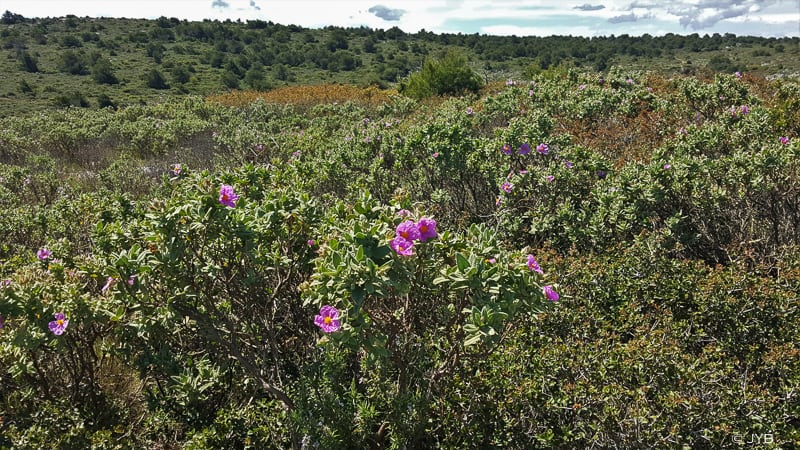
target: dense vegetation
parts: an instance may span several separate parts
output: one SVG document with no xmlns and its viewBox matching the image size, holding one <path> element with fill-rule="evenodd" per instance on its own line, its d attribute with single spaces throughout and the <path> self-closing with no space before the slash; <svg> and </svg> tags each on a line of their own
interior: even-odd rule
<svg viewBox="0 0 800 450">
<path fill-rule="evenodd" d="M 296 84 L 340 83 L 369 86 L 391 87 L 422 67 L 426 59 L 457 48 L 485 82 L 533 76 L 539 71 L 560 65 L 603 71 L 615 65 L 656 71 L 664 74 L 742 71 L 764 76 L 800 74 L 800 38 L 765 38 L 729 35 L 610 36 L 590 38 L 566 36 L 534 37 L 440 34 L 424 31 L 408 34 L 399 29 L 338 28 L 311 29 L 262 21 L 230 22 L 209 21 L 195 22 L 162 17 L 157 20 L 101 19 L 75 17 L 28 19 L 7 11 L 0 19 L 0 43 L 6 57 L 0 60 L 0 116 L 70 106 L 97 108 L 151 101 L 167 95 L 208 95 L 234 89 L 265 90 Z"/>
<path fill-rule="evenodd" d="M 800 446 L 800 308 L 800 85 L 796 78 L 769 79 L 746 72 L 663 75 L 615 66 L 603 72 L 557 65 L 475 88 L 462 50 L 428 60 L 398 91 L 338 84 L 179 95 L 165 71 L 141 64 L 141 85 L 165 83 L 164 98 L 144 104 L 119 102 L 116 108 L 52 108 L 0 118 L 0 385 L 0 448 L 734 448 L 756 440 L 767 449 Z M 172 31 L 162 65 L 190 28 L 201 43 L 202 30 L 235 30 L 243 34 L 285 31 L 291 42 L 303 35 L 321 36 L 361 32 L 365 40 L 379 31 L 295 29 L 271 24 L 160 21 L 135 21 L 145 37 L 118 41 L 146 46 Z M 6 14 L 10 30 L 112 23 L 72 18 L 36 22 Z M 462 74 L 458 97 L 428 96 L 442 73 Z M 109 89 L 128 84 L 129 71 L 112 70 Z M 30 54 L 38 68 L 49 64 L 41 54 Z M 206 82 L 197 69 L 186 84 Z M 105 71 L 89 64 L 85 78 Z M 373 43 L 397 45 L 409 36 Z"/>
</svg>

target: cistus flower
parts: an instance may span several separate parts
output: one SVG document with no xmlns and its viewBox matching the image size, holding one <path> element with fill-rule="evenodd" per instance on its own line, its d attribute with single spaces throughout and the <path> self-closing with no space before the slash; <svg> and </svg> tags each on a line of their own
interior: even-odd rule
<svg viewBox="0 0 800 450">
<path fill-rule="evenodd" d="M 553 182 L 555 180 L 555 176 L 551 175 L 548 175 L 544 178 L 549 182 Z"/>
<path fill-rule="evenodd" d="M 49 327 L 50 331 L 54 333 L 56 336 L 60 336 L 65 330 L 69 322 L 69 321 L 65 316 L 63 312 L 59 312 L 54 314 L 55 320 L 49 322 Z"/>
<path fill-rule="evenodd" d="M 398 211 L 397 214 L 398 215 L 402 217 L 407 217 L 411 215 L 411 213 L 409 210 L 405 209 L 402 209 Z"/>
<path fill-rule="evenodd" d="M 1 330 L 4 326 L 5 320 L 1 314 L 0 316 L 0 328 Z"/>
<path fill-rule="evenodd" d="M 519 148 L 518 153 L 521 155 L 526 155 L 530 153 L 531 149 L 529 144 L 527 143 L 523 143 Z"/>
<path fill-rule="evenodd" d="M 178 176 L 181 174 L 182 170 L 182 166 L 179 162 L 175 164 L 171 165 L 170 170 L 173 176 Z"/>
<path fill-rule="evenodd" d="M 782 136 L 779 138 L 779 142 L 784 145 L 788 145 L 789 143 L 789 138 L 786 136 Z"/>
<path fill-rule="evenodd" d="M 435 220 L 422 217 L 417 223 L 417 227 L 420 234 L 419 238 L 420 242 L 424 242 L 429 239 L 433 239 L 437 237 L 436 226 Z"/>
<path fill-rule="evenodd" d="M 737 71 L 735 72 L 734 73 L 735 77 L 740 78 L 742 78 L 742 74 L 738 71 Z"/>
<path fill-rule="evenodd" d="M 339 312 L 335 307 L 328 305 L 323 305 L 319 314 L 315 316 L 314 323 L 321 328 L 324 333 L 331 333 L 339 330 L 341 326 L 339 319 L 338 321 Z"/>
<path fill-rule="evenodd" d="M 574 166 L 575 165 L 571 162 L 567 160 L 564 161 L 565 166 L 569 169 L 572 169 Z"/>
<path fill-rule="evenodd" d="M 466 110 L 466 114 L 469 115 L 473 114 L 473 109 L 472 107 L 468 107 Z"/>
<path fill-rule="evenodd" d="M 101 292 L 105 293 L 106 292 L 116 283 L 116 279 L 114 277 L 110 276 L 109 276 L 105 285 L 101 288 Z"/>
<path fill-rule="evenodd" d="M 410 220 L 406 220 L 397 226 L 396 231 L 396 236 L 405 240 L 410 241 L 419 240 L 421 235 L 421 234 L 417 226 L 414 222 Z"/>
<path fill-rule="evenodd" d="M 527 265 L 529 269 L 540 274 L 543 274 L 543 271 L 538 263 L 532 254 L 527 255 Z"/>
<path fill-rule="evenodd" d="M 224 184 L 220 187 L 220 191 L 219 202 L 223 205 L 232 208 L 236 208 L 236 202 L 238 201 L 239 197 L 234 191 L 233 187 L 229 185 Z"/>
<path fill-rule="evenodd" d="M 536 147 L 536 151 L 541 154 L 545 154 L 545 155 L 549 153 L 549 147 L 547 144 L 541 143 Z"/>
<path fill-rule="evenodd" d="M 505 192 L 507 193 L 511 193 L 513 186 L 514 185 L 506 181 L 502 184 L 500 189 Z"/>
<path fill-rule="evenodd" d="M 398 255 L 405 256 L 409 256 L 413 255 L 413 242 L 409 240 L 405 239 L 401 237 L 397 237 L 390 241 L 390 246 Z"/>
<path fill-rule="evenodd" d="M 512 149 L 510 145 L 508 144 L 504 144 L 502 148 L 502 152 L 507 155 L 509 155 L 512 153 Z"/>
<path fill-rule="evenodd" d="M 543 292 L 546 298 L 551 301 L 558 301 L 560 297 L 559 298 L 559 294 L 555 291 L 551 285 L 547 285 L 543 287 Z"/>
<path fill-rule="evenodd" d="M 37 257 L 40 261 L 44 261 L 48 260 L 51 256 L 52 252 L 46 248 L 40 248 L 37 252 Z"/>
<path fill-rule="evenodd" d="M 495 206 L 499 206 L 502 202 L 502 198 L 501 197 L 497 197 L 495 202 Z"/>
<path fill-rule="evenodd" d="M 666 163 L 662 166 L 663 170 L 667 170 L 671 169 L 671 165 L 668 163 Z"/>
</svg>

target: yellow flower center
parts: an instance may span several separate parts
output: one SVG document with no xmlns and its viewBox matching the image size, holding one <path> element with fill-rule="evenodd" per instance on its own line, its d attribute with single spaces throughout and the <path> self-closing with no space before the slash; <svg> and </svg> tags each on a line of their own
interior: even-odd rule
<svg viewBox="0 0 800 450">
<path fill-rule="evenodd" d="M 332 318 L 328 316 L 324 318 L 324 322 L 327 326 L 328 325 L 332 323 Z"/>
<path fill-rule="evenodd" d="M 58 327 L 59 326 L 63 326 L 64 324 L 64 320 L 61 319 L 57 320 Z"/>
<path fill-rule="evenodd" d="M 426 233 L 428 229 L 429 228 L 425 225 L 421 225 L 419 229 L 420 232 L 422 233 Z"/>
<path fill-rule="evenodd" d="M 408 239 L 408 232 L 404 231 L 403 231 L 400 233 L 403 238 Z"/>
</svg>

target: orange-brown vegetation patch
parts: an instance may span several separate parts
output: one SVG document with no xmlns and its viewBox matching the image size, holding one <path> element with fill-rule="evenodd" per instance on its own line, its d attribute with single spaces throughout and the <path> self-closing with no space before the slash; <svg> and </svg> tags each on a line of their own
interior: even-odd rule
<svg viewBox="0 0 800 450">
<path fill-rule="evenodd" d="M 233 91 L 228 93 L 211 96 L 208 100 L 227 106 L 244 106 L 259 100 L 269 103 L 285 104 L 308 107 L 325 104 L 352 102 L 364 106 L 376 107 L 390 101 L 390 96 L 395 92 L 380 89 L 374 86 L 366 87 L 338 84 L 322 84 L 320 85 L 309 85 L 289 86 L 269 91 Z"/>
</svg>

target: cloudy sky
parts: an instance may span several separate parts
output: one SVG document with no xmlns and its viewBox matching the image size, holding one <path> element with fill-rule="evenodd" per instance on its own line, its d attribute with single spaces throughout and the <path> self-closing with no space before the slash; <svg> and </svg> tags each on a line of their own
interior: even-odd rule
<svg viewBox="0 0 800 450">
<path fill-rule="evenodd" d="M 148 0 L 0 0 L 0 8 L 28 17 L 56 17 L 73 14 L 78 16 L 148 18 L 163 16 L 192 20 L 213 19 L 258 19 L 313 28 L 330 25 L 343 26 L 363 26 L 386 29 L 396 26 L 408 32 L 415 32 L 421 29 L 441 33 L 550 36 L 555 35 L 592 36 L 648 33 L 652 35 L 729 33 L 770 37 L 800 36 L 800 0 L 479 0 Z"/>
</svg>

